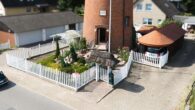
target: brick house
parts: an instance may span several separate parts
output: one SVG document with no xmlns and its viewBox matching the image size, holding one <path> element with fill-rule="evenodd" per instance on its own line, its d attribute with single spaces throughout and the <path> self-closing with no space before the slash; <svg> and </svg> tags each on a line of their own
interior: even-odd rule
<svg viewBox="0 0 195 110">
<path fill-rule="evenodd" d="M 120 47 L 126 46 L 127 47 L 131 47 L 131 36 L 132 32 L 133 12 L 133 1 L 131 0 L 112 0 L 111 8 L 112 12 L 110 17 L 110 0 L 85 0 L 85 4 L 84 23 L 84 29 L 83 34 L 85 38 L 86 36 L 87 42 L 96 44 L 97 45 L 104 43 L 109 45 L 108 43 L 109 41 L 109 34 L 111 35 L 110 39 L 110 50 L 115 50 Z M 111 31 L 111 33 L 108 32 Z M 110 29 L 108 28 L 111 27 Z"/>
</svg>

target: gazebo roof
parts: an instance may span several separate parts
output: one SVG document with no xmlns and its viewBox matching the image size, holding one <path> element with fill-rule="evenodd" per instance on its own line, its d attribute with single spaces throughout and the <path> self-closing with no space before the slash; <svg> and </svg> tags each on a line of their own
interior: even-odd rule
<svg viewBox="0 0 195 110">
<path fill-rule="evenodd" d="M 92 51 L 90 56 L 88 60 L 94 62 L 95 62 L 104 66 L 108 66 L 113 67 L 118 63 L 118 61 L 114 56 L 113 54 L 106 52 L 102 52 L 95 50 L 93 51 Z"/>
<path fill-rule="evenodd" d="M 173 43 L 180 38 L 183 37 L 186 31 L 185 31 L 181 28 L 179 27 L 175 24 L 170 24 L 164 27 L 153 31 L 145 35 L 144 36 L 139 38 L 138 41 L 139 43 L 147 46 L 158 47 L 165 47 L 172 44 Z"/>
<path fill-rule="evenodd" d="M 155 26 L 151 25 L 145 25 L 141 27 L 137 32 L 142 34 L 143 35 L 147 34 L 153 31 L 159 29 Z"/>
</svg>

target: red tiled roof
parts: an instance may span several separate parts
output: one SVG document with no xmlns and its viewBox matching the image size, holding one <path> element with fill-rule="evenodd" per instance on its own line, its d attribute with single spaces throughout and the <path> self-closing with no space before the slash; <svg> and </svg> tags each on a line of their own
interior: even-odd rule
<svg viewBox="0 0 195 110">
<path fill-rule="evenodd" d="M 159 29 L 155 26 L 151 25 L 145 25 L 141 27 L 137 32 L 142 34 L 143 35 L 147 34 L 153 31 Z"/>
<path fill-rule="evenodd" d="M 164 47 L 169 45 L 173 43 L 180 38 L 183 37 L 186 32 L 187 31 L 185 31 L 177 26 L 176 24 L 170 24 L 164 27 L 153 31 L 147 34 L 142 37 L 141 37 L 138 39 L 139 43 L 147 46 L 158 47 Z"/>
</svg>

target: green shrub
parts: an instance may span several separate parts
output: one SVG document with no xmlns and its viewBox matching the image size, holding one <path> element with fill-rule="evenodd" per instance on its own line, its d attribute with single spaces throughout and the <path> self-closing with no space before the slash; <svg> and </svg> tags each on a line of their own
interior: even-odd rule
<svg viewBox="0 0 195 110">
<path fill-rule="evenodd" d="M 119 59 L 120 57 L 123 61 L 127 62 L 129 57 L 129 53 L 128 49 L 124 48 L 120 48 L 118 49 L 118 53 Z"/>
<path fill-rule="evenodd" d="M 73 61 L 74 62 L 78 61 L 77 60 L 77 55 L 75 50 L 73 46 L 71 44 L 70 46 L 70 54 Z"/>
<path fill-rule="evenodd" d="M 73 64 L 72 65 L 73 70 L 74 68 L 74 72 L 81 73 L 89 69 L 89 66 L 81 63 L 75 63 Z"/>
<path fill-rule="evenodd" d="M 195 89 L 193 89 L 191 98 L 190 99 L 190 104 L 191 110 L 195 110 Z"/>
<path fill-rule="evenodd" d="M 83 36 L 80 40 L 79 44 L 80 50 L 82 50 L 87 49 L 87 45 L 86 40 Z"/>
<path fill-rule="evenodd" d="M 163 21 L 162 24 L 159 25 L 160 28 L 164 27 L 172 23 L 174 23 L 178 25 L 180 28 L 182 25 L 183 24 L 179 21 L 172 19 L 167 19 Z"/>
<path fill-rule="evenodd" d="M 86 63 L 85 58 L 81 57 L 77 59 L 79 60 L 76 62 L 83 64 L 85 64 Z"/>
<path fill-rule="evenodd" d="M 48 57 L 43 59 L 37 62 L 39 63 L 45 66 L 46 66 L 50 63 L 55 63 L 55 56 L 53 55 L 52 55 L 48 56 Z"/>
<path fill-rule="evenodd" d="M 67 66 L 59 69 L 63 72 L 68 73 L 73 73 L 74 72 L 74 68 L 73 70 L 72 66 L 69 65 Z"/>
</svg>

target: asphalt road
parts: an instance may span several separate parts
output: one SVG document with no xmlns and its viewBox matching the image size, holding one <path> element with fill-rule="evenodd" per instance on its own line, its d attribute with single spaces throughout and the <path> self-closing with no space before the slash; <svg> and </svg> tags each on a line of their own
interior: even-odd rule
<svg viewBox="0 0 195 110">
<path fill-rule="evenodd" d="M 9 83 L 9 84 L 0 88 L 0 110 L 70 110 L 70 109 L 61 104 L 60 104 L 45 97 L 32 92 L 13 83 Z"/>
</svg>

